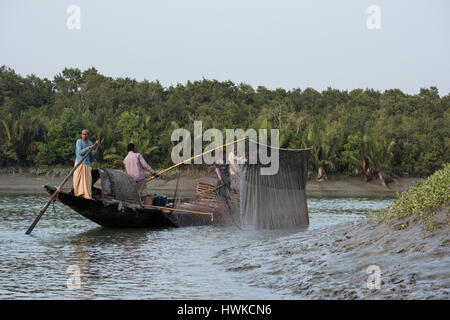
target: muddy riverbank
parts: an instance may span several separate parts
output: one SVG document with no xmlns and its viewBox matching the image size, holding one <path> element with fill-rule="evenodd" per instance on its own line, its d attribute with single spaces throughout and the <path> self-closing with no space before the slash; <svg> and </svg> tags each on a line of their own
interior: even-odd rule
<svg viewBox="0 0 450 320">
<path fill-rule="evenodd" d="M 436 230 L 432 233 L 424 234 L 423 225 L 409 218 L 409 229 L 403 230 L 399 227 L 407 221 L 401 221 L 389 227 L 382 223 L 371 223 L 367 217 L 354 222 L 344 223 L 328 228 L 315 228 L 280 239 L 262 241 L 248 246 L 233 247 L 223 250 L 215 257 L 219 263 L 227 265 L 227 270 L 233 272 L 239 277 L 257 287 L 271 288 L 293 294 L 302 299 L 450 299 L 450 247 L 448 218 L 443 208 L 436 216 Z"/>
</svg>

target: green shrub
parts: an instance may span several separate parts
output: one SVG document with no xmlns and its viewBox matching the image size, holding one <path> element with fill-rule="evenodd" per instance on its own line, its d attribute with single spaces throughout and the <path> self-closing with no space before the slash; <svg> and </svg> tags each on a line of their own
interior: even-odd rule
<svg viewBox="0 0 450 320">
<path fill-rule="evenodd" d="M 397 195 L 396 201 L 386 209 L 375 212 L 373 218 L 380 222 L 384 222 L 389 225 L 391 224 L 393 219 L 401 219 L 407 217 L 412 217 L 420 220 L 425 226 L 428 231 L 432 232 L 434 229 L 434 219 L 436 213 L 449 204 L 450 198 L 450 163 L 446 163 L 443 169 L 437 171 L 432 175 L 425 179 L 421 180 L 418 184 L 413 187 L 408 189 Z M 401 229 L 407 228 L 407 224 L 404 224 Z M 447 206 L 447 216 L 450 214 Z"/>
</svg>

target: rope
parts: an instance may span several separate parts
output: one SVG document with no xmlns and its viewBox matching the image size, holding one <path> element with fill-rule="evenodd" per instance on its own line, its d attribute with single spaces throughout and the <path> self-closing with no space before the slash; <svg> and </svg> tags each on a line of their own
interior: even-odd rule
<svg viewBox="0 0 450 320">
<path fill-rule="evenodd" d="M 56 211 L 54 204 L 57 200 L 57 198 L 56 198 L 52 201 L 52 205 L 55 216 L 57 214 Z"/>
</svg>

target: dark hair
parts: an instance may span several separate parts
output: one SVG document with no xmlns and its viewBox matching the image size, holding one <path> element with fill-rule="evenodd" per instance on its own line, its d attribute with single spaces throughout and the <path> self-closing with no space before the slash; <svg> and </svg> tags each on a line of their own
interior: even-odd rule
<svg viewBox="0 0 450 320">
<path fill-rule="evenodd" d="M 134 151 L 135 147 L 133 143 L 129 143 L 127 149 L 128 153 L 130 151 Z"/>
</svg>

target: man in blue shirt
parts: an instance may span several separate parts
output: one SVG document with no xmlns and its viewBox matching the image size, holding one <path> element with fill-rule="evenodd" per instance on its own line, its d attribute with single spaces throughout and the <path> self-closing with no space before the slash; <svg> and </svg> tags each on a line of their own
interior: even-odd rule
<svg viewBox="0 0 450 320">
<path fill-rule="evenodd" d="M 89 131 L 87 129 L 83 129 L 81 135 L 81 139 L 78 139 L 76 143 L 76 155 L 75 166 L 79 163 L 88 150 L 92 150 L 90 154 L 85 158 L 81 164 L 75 171 L 73 177 L 73 183 L 74 195 L 88 199 L 92 199 L 92 174 L 91 170 L 90 161 L 91 156 L 95 156 L 100 145 L 98 139 L 94 144 L 88 139 L 90 135 Z"/>
</svg>

